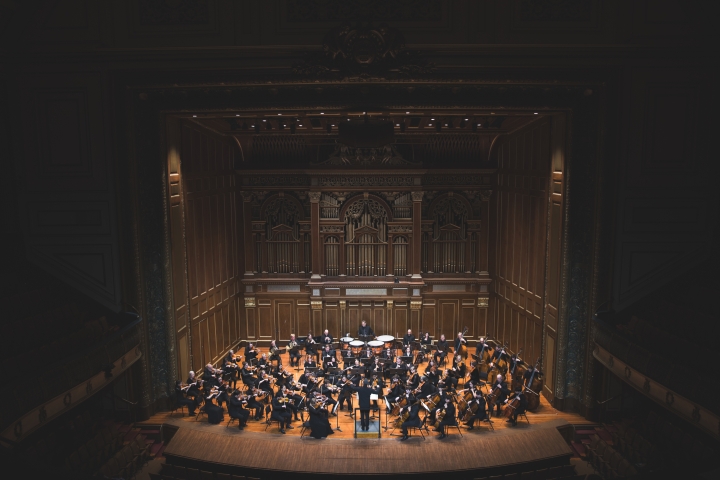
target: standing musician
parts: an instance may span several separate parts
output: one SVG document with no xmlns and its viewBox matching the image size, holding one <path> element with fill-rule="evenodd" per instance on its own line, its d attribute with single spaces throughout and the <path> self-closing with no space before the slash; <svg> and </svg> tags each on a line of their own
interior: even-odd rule
<svg viewBox="0 0 720 480">
<path fill-rule="evenodd" d="M 325 329 L 321 337 L 320 338 L 320 343 L 324 345 L 332 344 L 333 342 L 333 337 L 329 334 L 329 330 Z"/>
<path fill-rule="evenodd" d="M 290 400 L 287 396 L 287 390 L 283 387 L 281 394 L 273 398 L 271 420 L 278 421 L 280 425 L 280 433 L 285 434 L 285 428 L 291 429 L 294 428 L 290 424 L 292 417 L 290 405 Z"/>
<path fill-rule="evenodd" d="M 374 337 L 375 335 L 372 328 L 369 326 L 365 320 L 361 321 L 361 325 L 358 330 L 358 336 L 361 337 Z"/>
<path fill-rule="evenodd" d="M 326 399 L 324 399 L 321 395 L 316 393 L 315 397 L 308 400 L 308 410 L 310 418 L 308 422 L 310 429 L 310 436 L 317 439 L 325 438 L 334 433 L 328 419 L 328 416 L 325 404 Z"/>
<path fill-rule="evenodd" d="M 438 342 L 434 357 L 436 364 L 444 363 L 445 361 L 449 346 L 444 334 L 442 334 Z"/>
<path fill-rule="evenodd" d="M 525 394 L 519 385 L 515 390 L 505 402 L 508 403 L 512 401 L 513 399 L 518 398 L 518 403 L 509 419 L 506 421 L 513 426 L 517 426 L 517 418 L 520 414 L 524 414 L 527 410 L 528 402 L 527 398 Z"/>
<path fill-rule="evenodd" d="M 460 351 L 462 346 L 467 346 L 467 341 L 464 337 L 462 332 L 458 332 L 458 334 L 455 340 L 454 347 L 454 351 L 456 355 Z M 466 350 L 465 354 L 468 351 Z"/>
<path fill-rule="evenodd" d="M 447 397 L 444 402 L 441 406 L 440 410 L 444 410 L 444 416 L 435 430 L 442 432 L 438 439 L 442 439 L 446 437 L 445 430 L 447 426 L 457 426 L 456 415 L 456 410 L 455 406 L 449 397 Z"/>
<path fill-rule="evenodd" d="M 348 411 L 352 413 L 352 396 L 353 392 L 352 387 L 352 382 L 350 382 L 346 376 L 343 376 L 341 380 L 341 390 L 338 399 L 339 404 L 340 402 L 340 411 L 344 411 L 344 403 L 346 402 L 348 407 Z"/>
<path fill-rule="evenodd" d="M 408 418 L 402 423 L 401 427 L 401 431 L 403 435 L 400 440 L 403 441 L 408 439 L 408 428 L 411 427 L 419 428 L 421 425 L 421 421 L 419 417 L 419 410 L 420 406 L 418 401 L 412 395 L 408 395 L 408 404 L 400 410 L 401 416 L 406 409 L 409 414 Z"/>
<path fill-rule="evenodd" d="M 358 400 L 361 417 L 361 426 L 362 430 L 367 431 L 369 430 L 369 414 L 371 406 L 370 401 L 370 396 L 373 394 L 380 394 L 379 390 L 370 388 L 370 382 L 366 379 L 364 379 L 361 387 L 351 386 L 352 390 L 358 394 Z"/>
<path fill-rule="evenodd" d="M 489 356 L 490 346 L 486 342 L 484 337 L 480 337 L 476 345 L 476 351 L 475 355 L 479 361 L 483 361 L 485 356 Z"/>
<path fill-rule="evenodd" d="M 245 357 L 246 361 L 252 363 L 252 360 L 256 359 L 259 352 L 255 349 L 254 344 L 250 343 L 245 347 Z"/>
<path fill-rule="evenodd" d="M 291 334 L 289 344 L 288 342 L 287 350 L 289 351 L 290 363 L 290 367 L 298 367 L 299 365 L 301 354 L 297 348 L 298 344 L 296 340 L 295 334 Z"/>
<path fill-rule="evenodd" d="M 189 390 L 189 386 L 184 389 L 181 384 L 181 380 L 177 380 L 175 384 L 175 405 L 178 407 L 182 406 L 186 406 L 188 410 L 189 416 L 194 416 L 195 412 L 196 404 L 195 399 L 186 398 L 186 389 Z"/>
<path fill-rule="evenodd" d="M 243 408 L 244 404 L 247 404 L 247 400 L 241 396 L 241 390 L 235 390 L 228 400 L 228 413 L 230 417 L 238 419 L 239 429 L 242 430 L 247 424 L 248 419 L 250 415 L 250 411 Z"/>
<path fill-rule="evenodd" d="M 505 401 L 510 391 L 508 388 L 507 383 L 505 382 L 502 374 L 498 374 L 495 381 L 492 386 L 491 391 L 497 388 L 499 389 L 500 393 L 495 401 L 495 405 L 488 405 L 491 414 L 494 406 L 497 408 L 496 412 L 496 416 L 500 416 L 501 406 Z"/>
<path fill-rule="evenodd" d="M 404 350 L 408 347 L 412 347 L 412 345 L 415 341 L 416 340 L 413 334 L 411 329 L 407 329 L 407 333 L 402 339 Z"/>
<path fill-rule="evenodd" d="M 468 430 L 474 430 L 474 424 L 476 420 L 481 421 L 487 419 L 487 413 L 486 411 L 487 407 L 485 399 L 481 392 L 476 388 L 474 382 L 468 382 L 468 388 L 473 395 L 473 399 L 468 402 L 468 408 L 472 409 L 475 405 L 477 408 L 473 414 L 465 424 L 469 426 Z"/>
</svg>

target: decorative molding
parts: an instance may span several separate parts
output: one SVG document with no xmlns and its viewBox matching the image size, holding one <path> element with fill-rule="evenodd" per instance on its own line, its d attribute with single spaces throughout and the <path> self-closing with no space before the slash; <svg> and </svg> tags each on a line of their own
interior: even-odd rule
<svg viewBox="0 0 720 480">
<path fill-rule="evenodd" d="M 489 298 L 487 297 L 478 297 L 477 302 L 477 306 L 483 308 L 487 308 L 489 305 Z"/>
<path fill-rule="evenodd" d="M 489 201 L 493 192 L 493 190 L 485 189 L 479 191 L 480 196 L 481 200 L 485 202 Z"/>
<path fill-rule="evenodd" d="M 343 233 L 344 231 L 344 226 L 340 225 L 332 225 L 330 226 L 321 226 L 321 233 Z"/>
<path fill-rule="evenodd" d="M 300 292 L 302 287 L 298 284 L 294 285 L 281 285 L 271 284 L 266 287 L 267 292 Z"/>
<path fill-rule="evenodd" d="M 308 195 L 310 203 L 319 203 L 321 198 L 321 192 L 309 192 Z"/>
<path fill-rule="evenodd" d="M 387 300 L 386 302 L 386 306 L 389 310 L 393 308 L 394 301 L 392 300 Z"/>
<path fill-rule="evenodd" d="M 341 309 L 345 309 L 346 307 L 346 301 L 344 300 L 340 300 L 339 303 L 339 305 Z"/>
<path fill-rule="evenodd" d="M 245 297 L 245 307 L 248 308 L 256 307 L 256 301 L 255 297 Z"/>
<path fill-rule="evenodd" d="M 415 191 L 411 192 L 412 201 L 415 202 L 421 202 L 423 198 L 424 192 L 422 191 Z"/>
<path fill-rule="evenodd" d="M 412 227 L 410 226 L 390 226 L 389 229 L 389 233 L 412 233 Z"/>
<path fill-rule="evenodd" d="M 366 296 L 364 295 L 373 296 L 378 296 L 383 295 L 381 296 L 387 295 L 387 290 L 383 288 L 347 288 L 344 293 L 348 296 Z"/>
<path fill-rule="evenodd" d="M 420 310 L 422 306 L 422 300 L 411 300 L 410 302 L 410 306 L 411 310 Z"/>
<path fill-rule="evenodd" d="M 242 190 L 239 192 L 243 199 L 243 202 L 251 202 L 253 199 L 253 192 Z"/>
<path fill-rule="evenodd" d="M 414 178 L 411 176 L 393 176 L 389 175 L 379 176 L 363 175 L 365 176 L 322 176 L 317 179 L 320 187 L 377 187 L 414 186 Z"/>
<path fill-rule="evenodd" d="M 322 310 L 323 306 L 323 302 L 320 300 L 312 300 L 310 301 L 311 309 L 314 310 Z"/>
<path fill-rule="evenodd" d="M 309 177 L 302 175 L 255 175 L 253 176 L 242 176 L 242 184 L 248 186 L 266 186 L 270 187 L 285 186 L 305 186 L 309 185 Z"/>
<path fill-rule="evenodd" d="M 428 174 L 423 176 L 423 185 L 483 185 L 490 185 L 490 177 L 481 175 L 459 174 Z"/>
<path fill-rule="evenodd" d="M 417 22 L 423 25 L 429 22 L 437 23 L 442 21 L 444 8 L 444 0 L 414 0 L 410 2 L 403 0 L 346 0 L 342 2 L 329 2 L 325 0 L 286 0 L 285 20 L 289 23 L 305 23 L 316 24 L 320 22 L 341 22 L 352 21 L 359 18 L 371 18 L 377 21 L 395 21 L 404 23 Z"/>
</svg>

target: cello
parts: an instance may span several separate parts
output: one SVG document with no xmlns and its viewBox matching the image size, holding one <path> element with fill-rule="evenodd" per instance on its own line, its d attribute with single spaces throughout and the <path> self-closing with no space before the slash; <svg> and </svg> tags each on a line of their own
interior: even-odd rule
<svg viewBox="0 0 720 480">
<path fill-rule="evenodd" d="M 514 355 L 515 361 L 510 360 L 510 365 L 509 376 L 511 380 L 511 385 L 513 389 L 517 386 L 522 386 L 523 376 L 525 369 L 522 360 L 519 358 L 523 351 L 521 348 L 518 353 Z"/>
<path fill-rule="evenodd" d="M 540 400 L 539 396 L 543 386 L 543 381 L 540 377 L 540 373 L 538 368 L 540 364 L 540 357 L 538 357 L 532 373 L 524 387 L 524 393 L 528 393 L 527 397 L 528 403 L 528 410 L 534 411 L 540 406 Z"/>
</svg>

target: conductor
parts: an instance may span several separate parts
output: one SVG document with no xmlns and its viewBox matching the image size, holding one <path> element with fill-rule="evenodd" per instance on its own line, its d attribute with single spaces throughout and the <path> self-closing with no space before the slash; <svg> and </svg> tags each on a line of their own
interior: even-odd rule
<svg viewBox="0 0 720 480">
<path fill-rule="evenodd" d="M 361 325 L 358 330 L 358 336 L 361 337 L 374 337 L 375 335 L 372 328 L 366 324 L 368 323 L 364 319 L 361 323 Z"/>
<path fill-rule="evenodd" d="M 349 388 L 358 393 L 359 407 L 361 415 L 361 428 L 364 432 L 369 430 L 369 414 L 371 406 L 370 401 L 371 394 L 379 394 L 379 389 L 374 389 L 370 388 L 370 383 L 368 379 L 364 379 L 362 385 L 363 386 L 352 386 Z"/>
</svg>

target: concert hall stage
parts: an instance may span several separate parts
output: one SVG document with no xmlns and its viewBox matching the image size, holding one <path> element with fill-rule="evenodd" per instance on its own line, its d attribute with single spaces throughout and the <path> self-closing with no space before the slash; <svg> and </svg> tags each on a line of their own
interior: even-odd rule
<svg viewBox="0 0 720 480">
<path fill-rule="evenodd" d="M 363 439 L 331 438 L 324 440 L 246 431 L 198 422 L 185 422 L 168 418 L 165 428 L 178 428 L 164 453 L 168 463 L 207 470 L 259 478 L 276 478 L 282 474 L 290 474 L 295 479 L 332 475 L 347 478 L 372 476 L 376 478 L 406 476 L 421 478 L 450 474 L 459 479 L 511 473 L 568 464 L 572 452 L 557 428 L 569 427 L 567 420 L 559 419 L 515 429 L 503 429 L 472 435 L 465 431 L 462 438 L 455 429 L 445 440 L 438 440 L 436 436 L 412 437 L 403 443 L 396 437 L 386 436 L 380 439 Z"/>
</svg>

